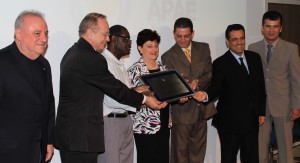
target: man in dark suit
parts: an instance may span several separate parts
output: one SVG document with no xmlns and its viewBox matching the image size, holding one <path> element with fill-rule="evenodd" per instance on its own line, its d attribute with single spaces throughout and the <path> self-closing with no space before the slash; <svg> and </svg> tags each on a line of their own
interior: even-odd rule
<svg viewBox="0 0 300 163">
<path fill-rule="evenodd" d="M 48 44 L 48 28 L 42 14 L 36 11 L 23 11 L 17 18 L 15 22 L 15 41 L 10 45 L 0 50 L 0 163 L 38 163 L 48 161 L 52 158 L 53 152 L 53 133 L 55 118 L 55 109 L 52 85 L 51 69 L 48 61 L 43 56 L 46 52 Z"/>
<path fill-rule="evenodd" d="M 205 90 L 210 83 L 212 70 L 212 66 L 209 45 L 206 43 L 192 41 L 194 35 L 193 24 L 191 20 L 187 18 L 180 18 L 175 21 L 173 34 L 176 42 L 175 45 L 162 55 L 161 59 L 168 69 L 175 69 L 184 78 L 189 81 L 190 85 L 193 90 L 197 89 L 201 90 Z M 171 106 L 171 113 L 173 125 L 171 132 L 171 163 L 195 163 L 204 162 L 204 160 L 206 149 L 207 127 L 206 117 L 212 117 L 212 113 L 204 118 L 205 112 L 203 111 L 212 109 L 215 110 L 215 107 L 213 103 L 204 108 L 202 104 L 200 106 L 195 100 L 190 100 L 183 104 L 173 103 Z"/>
<path fill-rule="evenodd" d="M 268 11 L 263 15 L 262 22 L 262 27 L 261 29 L 264 39 L 250 45 L 249 44 L 249 49 L 259 53 L 263 64 L 267 97 L 266 116 L 266 123 L 259 128 L 259 163 L 268 163 L 268 153 L 272 124 L 274 124 L 278 147 L 279 161 L 281 163 L 294 163 L 292 149 L 293 137 L 292 133 L 293 121 L 300 116 L 300 63 L 298 47 L 297 45 L 281 39 L 280 34 L 282 30 L 282 17 L 280 13 L 276 11 Z M 268 47 L 270 47 L 269 53 L 268 51 Z"/>
<path fill-rule="evenodd" d="M 263 70 L 261 61 L 259 55 L 253 52 L 244 50 L 245 46 L 245 30 L 243 26 L 239 24 L 232 24 L 227 27 L 226 32 L 226 43 L 229 50 L 222 56 L 216 59 L 213 63 L 213 73 L 212 84 L 206 90 L 206 92 L 197 92 L 194 97 L 196 99 L 200 101 L 205 99 L 210 101 L 218 97 L 219 100 L 217 106 L 218 113 L 213 118 L 212 124 L 216 127 L 219 135 L 221 147 L 221 163 L 236 163 L 238 150 L 240 149 L 240 157 L 242 163 L 258 163 L 258 127 L 264 122 L 265 108 L 265 101 L 266 97 L 265 92 Z"/>
<path fill-rule="evenodd" d="M 97 153 L 104 152 L 103 109 L 103 99 L 105 94 L 111 97 L 121 103 L 138 108 L 144 103 L 155 109 L 159 109 L 165 107 L 167 103 L 161 103 L 153 97 L 147 97 L 130 89 L 111 74 L 108 69 L 106 59 L 99 53 L 104 50 L 109 39 L 109 27 L 105 15 L 97 13 L 90 13 L 84 17 L 79 27 L 79 33 L 80 37 L 79 41 L 72 46 L 66 53 L 62 60 L 61 65 L 60 94 L 58 110 L 55 129 L 55 145 L 60 151 L 61 159 L 63 163 L 97 163 Z"/>
</svg>

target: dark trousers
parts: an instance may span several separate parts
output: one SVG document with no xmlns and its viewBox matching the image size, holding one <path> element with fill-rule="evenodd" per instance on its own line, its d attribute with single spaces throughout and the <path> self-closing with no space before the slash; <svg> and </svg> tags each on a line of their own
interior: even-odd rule
<svg viewBox="0 0 300 163">
<path fill-rule="evenodd" d="M 62 163 L 97 163 L 97 159 L 98 153 L 86 152 L 81 152 L 65 150 L 60 150 L 60 155 Z"/>
<path fill-rule="evenodd" d="M 137 163 L 169 163 L 169 142 L 170 132 L 169 128 L 162 128 L 155 134 L 134 134 L 135 141 L 137 150 Z"/>
<path fill-rule="evenodd" d="M 2 141 L 0 137 L 0 163 L 43 163 L 46 161 L 42 160 L 41 159 L 41 146 L 39 141 L 31 142 L 22 142 L 18 144 L 17 141 L 13 141 L 9 142 L 10 141 L 5 142 L 5 139 L 2 139 Z M 17 144 L 14 144 L 12 143 L 16 143 Z"/>
<path fill-rule="evenodd" d="M 220 138 L 221 150 L 221 163 L 236 163 L 237 161 L 237 154 L 240 148 L 240 155 L 241 163 L 258 163 L 258 131 L 253 131 L 245 134 L 235 133 L 229 133 L 223 132 L 218 130 L 219 138 Z"/>
</svg>

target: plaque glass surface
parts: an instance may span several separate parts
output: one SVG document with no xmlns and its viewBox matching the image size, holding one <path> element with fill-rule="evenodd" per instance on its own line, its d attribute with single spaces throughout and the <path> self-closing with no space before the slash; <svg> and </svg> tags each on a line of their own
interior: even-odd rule
<svg viewBox="0 0 300 163">
<path fill-rule="evenodd" d="M 160 101 L 162 102 L 164 101 L 171 102 L 187 96 L 191 96 L 194 92 L 185 81 L 177 72 L 176 70 L 167 70 L 169 71 L 164 71 L 140 76 L 139 78 L 142 82 L 150 87 L 150 90 L 154 92 L 154 96 Z"/>
</svg>

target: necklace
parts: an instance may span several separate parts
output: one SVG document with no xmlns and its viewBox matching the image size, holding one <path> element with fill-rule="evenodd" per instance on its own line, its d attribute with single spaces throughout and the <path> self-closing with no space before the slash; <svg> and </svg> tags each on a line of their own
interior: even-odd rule
<svg viewBox="0 0 300 163">
<path fill-rule="evenodd" d="M 149 67 L 147 68 L 151 70 L 158 69 L 158 65 L 157 61 L 155 61 L 155 65 L 153 66 L 152 67 L 149 63 L 148 65 L 145 61 L 147 67 Z"/>
</svg>

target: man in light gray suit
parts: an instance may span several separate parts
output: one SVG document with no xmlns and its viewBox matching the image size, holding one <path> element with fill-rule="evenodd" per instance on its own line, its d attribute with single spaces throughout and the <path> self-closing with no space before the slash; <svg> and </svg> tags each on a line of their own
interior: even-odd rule
<svg viewBox="0 0 300 163">
<path fill-rule="evenodd" d="M 265 79 L 265 84 L 267 96 L 266 113 L 266 120 L 259 130 L 259 163 L 268 163 L 268 148 L 270 140 L 271 126 L 274 123 L 279 155 L 279 163 L 293 163 L 292 142 L 293 144 L 292 131 L 293 121 L 300 116 L 300 62 L 298 50 L 298 46 L 292 43 L 283 40 L 278 36 L 282 30 L 282 17 L 280 13 L 276 11 L 268 11 L 263 15 L 262 22 L 262 34 L 264 35 L 264 39 L 258 42 L 249 45 L 249 49 L 260 54 L 263 64 Z"/>
<path fill-rule="evenodd" d="M 210 117 L 214 114 L 215 107 L 213 103 L 208 104 L 205 108 L 202 104 L 200 105 L 192 99 L 184 104 L 178 104 L 174 103 L 171 105 L 173 125 L 171 132 L 171 163 L 200 163 L 204 162 L 206 148 L 207 126 L 206 119 Z M 173 34 L 176 42 L 168 51 L 163 54 L 161 58 L 163 63 L 167 66 L 168 69 L 176 69 L 185 79 L 189 80 L 192 89 L 204 90 L 209 86 L 212 76 L 212 64 L 209 46 L 207 43 L 192 41 L 194 34 L 192 21 L 187 18 L 180 18 L 175 21 Z"/>
</svg>

